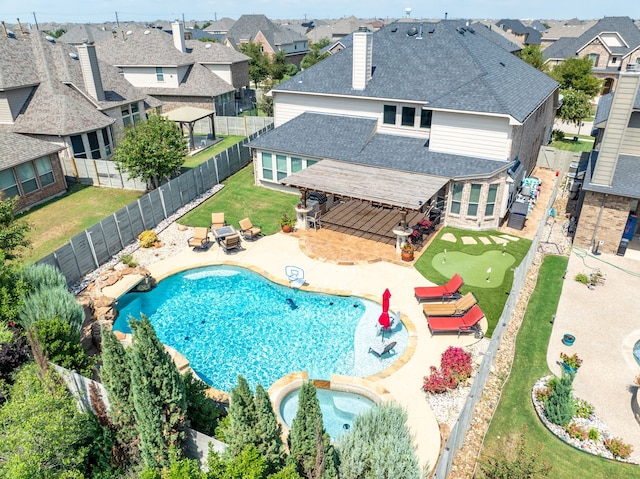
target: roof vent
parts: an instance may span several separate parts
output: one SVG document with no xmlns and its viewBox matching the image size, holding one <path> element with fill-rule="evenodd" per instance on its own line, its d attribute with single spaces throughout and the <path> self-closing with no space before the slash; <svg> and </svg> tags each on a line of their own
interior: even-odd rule
<svg viewBox="0 0 640 479">
<path fill-rule="evenodd" d="M 421 40 L 423 39 L 423 25 L 421 24 L 419 28 L 419 33 L 416 39 Z"/>
<path fill-rule="evenodd" d="M 8 38 L 12 38 L 15 39 L 16 37 L 13 31 L 9 30 L 6 30 L 6 34 Z"/>
<path fill-rule="evenodd" d="M 456 27 L 456 31 L 459 31 L 457 32 L 464 35 L 465 31 L 465 28 L 463 27 Z"/>
<path fill-rule="evenodd" d="M 47 35 L 46 34 L 45 39 L 51 43 L 55 43 L 55 38 L 49 35 Z"/>
<path fill-rule="evenodd" d="M 129 36 L 133 34 L 133 31 L 129 30 L 126 32 L 126 36 L 127 35 Z"/>
<path fill-rule="evenodd" d="M 499 62 L 501 66 L 505 67 L 505 63 L 501 62 Z"/>
<path fill-rule="evenodd" d="M 150 30 L 145 30 L 144 33 L 144 35 L 148 35 L 150 34 Z"/>
<path fill-rule="evenodd" d="M 475 34 L 475 30 L 470 26 L 466 27 L 467 30 L 468 31 L 473 34 Z"/>
<path fill-rule="evenodd" d="M 433 34 L 435 32 L 435 28 L 430 28 L 428 31 L 429 34 Z"/>
<path fill-rule="evenodd" d="M 79 58 L 77 54 L 73 52 L 70 52 L 68 53 L 71 58 L 75 60 L 78 60 Z"/>
<path fill-rule="evenodd" d="M 212 46 L 211 43 L 207 43 L 205 46 L 206 49 L 212 48 L 210 47 Z"/>
<path fill-rule="evenodd" d="M 414 26 L 412 26 L 407 32 L 407 36 L 414 36 L 418 34 L 418 29 Z"/>
<path fill-rule="evenodd" d="M 393 27 L 391 30 L 391 32 L 395 32 L 393 33 L 397 32 L 398 28 L 397 27 Z"/>
</svg>

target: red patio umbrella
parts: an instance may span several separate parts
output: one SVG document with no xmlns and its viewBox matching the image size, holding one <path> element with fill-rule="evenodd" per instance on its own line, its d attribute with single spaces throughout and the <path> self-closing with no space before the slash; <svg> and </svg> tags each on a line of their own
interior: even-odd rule
<svg viewBox="0 0 640 479">
<path fill-rule="evenodd" d="M 389 302 L 391 294 L 388 288 L 386 288 L 382 296 L 382 313 L 378 320 L 379 323 L 385 330 L 389 328 L 390 324 L 390 318 L 388 313 L 389 307 Z"/>
</svg>

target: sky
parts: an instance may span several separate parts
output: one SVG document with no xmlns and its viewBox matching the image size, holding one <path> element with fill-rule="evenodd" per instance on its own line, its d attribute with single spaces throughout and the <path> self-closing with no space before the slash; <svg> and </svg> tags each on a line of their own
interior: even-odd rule
<svg viewBox="0 0 640 479">
<path fill-rule="evenodd" d="M 228 17 L 236 19 L 243 14 L 264 14 L 271 19 L 310 19 L 347 17 L 392 19 L 406 16 L 406 10 L 411 8 L 411 18 L 444 18 L 446 12 L 449 18 L 486 19 L 516 18 L 523 19 L 592 19 L 607 16 L 627 16 L 637 20 L 640 16 L 640 0 L 618 0 L 614 1 L 592 0 L 422 0 L 417 1 L 403 0 L 282 0 L 191 0 L 187 2 L 172 0 L 56 0 L 0 0 L 0 19 L 8 23 L 15 23 L 18 17 L 22 23 L 34 23 L 34 12 L 38 23 L 51 22 L 95 23 L 116 22 L 116 11 L 119 21 L 146 21 L 182 19 L 203 21 Z"/>
</svg>

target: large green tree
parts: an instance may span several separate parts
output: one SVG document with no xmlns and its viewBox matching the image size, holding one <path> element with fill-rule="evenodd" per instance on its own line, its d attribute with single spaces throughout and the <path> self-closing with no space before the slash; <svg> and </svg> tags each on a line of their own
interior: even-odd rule
<svg viewBox="0 0 640 479">
<path fill-rule="evenodd" d="M 552 69 L 550 73 L 551 77 L 560 83 L 561 90 L 572 89 L 577 90 L 586 94 L 590 100 L 600 93 L 602 84 L 601 80 L 597 79 L 592 73 L 592 61 L 587 57 L 573 57 L 563 61 Z"/>
<path fill-rule="evenodd" d="M 526 62 L 535 68 L 542 71 L 546 71 L 545 60 L 541 49 L 539 45 L 526 45 L 518 54 L 519 58 Z"/>
<path fill-rule="evenodd" d="M 337 474 L 335 453 L 328 434 L 324 428 L 322 414 L 316 394 L 316 389 L 312 382 L 307 381 L 300 388 L 298 400 L 298 409 L 294 418 L 288 439 L 290 453 L 289 460 L 296 465 L 298 473 L 303 477 L 309 479 L 334 479 Z"/>
<path fill-rule="evenodd" d="M 258 84 L 267 78 L 269 71 L 270 58 L 262 51 L 262 45 L 251 41 L 250 42 L 241 44 L 240 49 L 241 52 L 250 57 L 249 64 L 249 76 L 252 81 L 254 81 L 256 88 L 258 88 Z"/>
<path fill-rule="evenodd" d="M 153 189 L 157 188 L 163 180 L 168 179 L 177 174 L 184 161 L 187 150 L 182 131 L 170 120 L 156 113 L 151 113 L 146 121 L 139 122 L 125 130 L 124 136 L 119 142 L 114 155 L 114 160 L 120 171 L 126 173 L 132 178 L 138 178 L 145 182 Z"/>
<path fill-rule="evenodd" d="M 258 450 L 265 459 L 267 473 L 272 474 L 280 470 L 284 463 L 284 446 L 281 438 L 282 430 L 280 423 L 277 420 L 269 395 L 261 385 L 256 385 L 255 401 L 256 423 L 254 428 L 257 438 L 257 446 Z"/>
<path fill-rule="evenodd" d="M 280 51 L 272 57 L 268 67 L 268 73 L 272 80 L 277 81 L 282 80 L 287 72 L 288 68 L 288 64 L 286 58 L 286 54 L 284 51 Z"/>
<path fill-rule="evenodd" d="M 584 92 L 570 88 L 559 91 L 563 95 L 562 104 L 557 114 L 557 115 L 564 123 L 571 123 L 577 126 L 581 125 L 583 120 L 589 116 L 591 107 L 589 97 Z"/>
<path fill-rule="evenodd" d="M 134 336 L 129 351 L 131 370 L 131 386 L 135 411 L 136 424 L 140 435 L 140 453 L 146 467 L 153 468 L 169 466 L 169 455 L 171 447 L 181 450 L 184 437 L 184 425 L 187 405 L 185 387 L 177 368 L 157 337 L 150 321 L 145 315 L 140 320 L 132 319 L 129 324 Z"/>
<path fill-rule="evenodd" d="M 185 387 L 187 403 L 187 415 L 190 427 L 209 436 L 213 436 L 218 423 L 218 418 L 221 412 L 216 407 L 213 401 L 206 396 L 207 384 L 197 378 L 190 372 L 185 372 L 182 377 Z"/>
<path fill-rule="evenodd" d="M 396 404 L 385 403 L 377 406 L 355 418 L 352 427 L 340 440 L 336 447 L 340 458 L 339 472 L 342 479 L 370 479 L 400 477 L 407 479 L 417 479 L 421 477 L 420 469 L 407 424 L 407 412 Z"/>
<path fill-rule="evenodd" d="M 305 56 L 302 60 L 300 66 L 302 70 L 306 69 L 330 56 L 328 52 L 320 53 L 322 49 L 326 46 L 330 44 L 330 40 L 327 38 L 322 38 L 318 42 L 310 44 L 310 50 Z"/>
<path fill-rule="evenodd" d="M 237 387 L 232 388 L 229 408 L 228 411 L 229 416 L 228 429 L 225 433 L 226 440 L 228 445 L 227 451 L 227 455 L 233 457 L 238 455 L 248 446 L 256 446 L 258 441 L 255 429 L 257 420 L 256 415 L 256 410 L 254 397 L 245 378 L 239 374 Z"/>
</svg>

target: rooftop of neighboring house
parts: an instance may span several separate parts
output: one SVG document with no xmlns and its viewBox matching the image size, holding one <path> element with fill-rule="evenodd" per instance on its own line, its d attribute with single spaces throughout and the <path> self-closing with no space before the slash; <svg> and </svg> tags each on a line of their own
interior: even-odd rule
<svg viewBox="0 0 640 479">
<path fill-rule="evenodd" d="M 578 37 L 595 25 L 598 20 L 590 20 L 582 21 L 576 18 L 569 20 L 549 20 L 545 22 L 551 27 L 542 33 L 542 41 L 552 41 L 564 37 Z"/>
<path fill-rule="evenodd" d="M 495 27 L 491 22 L 483 22 L 475 22 L 471 25 L 476 31 L 477 34 L 481 35 L 511 53 L 518 52 L 524 48 L 524 44 L 513 35 L 500 28 Z"/>
<path fill-rule="evenodd" d="M 640 30 L 629 17 L 604 17 L 578 37 L 562 37 L 545 49 L 543 53 L 545 59 L 563 59 L 575 56 L 581 50 L 597 37 L 603 34 L 608 34 L 617 33 L 622 41 L 616 41 L 606 45 L 608 50 L 614 55 L 619 55 L 623 57 L 635 50 L 640 46 Z"/>
<path fill-rule="evenodd" d="M 275 51 L 280 45 L 288 45 L 296 42 L 307 41 L 306 37 L 290 29 L 275 23 L 270 20 L 264 15 L 260 14 L 254 15 L 242 15 L 229 30 L 226 36 L 227 40 L 236 48 L 242 41 L 253 41 L 259 31 L 263 34 L 266 40 L 272 47 Z"/>
<path fill-rule="evenodd" d="M 51 143 L 24 135 L 0 130 L 0 171 L 25 162 L 55 153 L 64 149 L 64 147 Z"/>
<path fill-rule="evenodd" d="M 70 44 L 81 44 L 87 42 L 94 43 L 111 38 L 113 35 L 113 30 L 103 26 L 88 24 L 72 24 L 67 27 L 65 33 L 58 38 L 58 41 Z"/>
<path fill-rule="evenodd" d="M 541 41 L 541 33 L 532 27 L 526 26 L 519 20 L 515 19 L 502 19 L 495 22 L 495 25 L 506 31 L 510 31 L 517 35 L 524 35 L 525 38 L 523 42 L 528 45 L 540 45 Z"/>
<path fill-rule="evenodd" d="M 196 62 L 203 64 L 231 64 L 250 61 L 250 57 L 217 42 L 203 42 L 196 40 L 187 40 L 185 43 L 187 50 Z"/>
<path fill-rule="evenodd" d="M 626 155 L 619 155 L 617 159 L 613 176 L 611 186 L 604 186 L 591 183 L 591 181 L 599 153 L 594 149 L 591 154 L 589 166 L 585 179 L 583 189 L 585 190 L 617 195 L 632 198 L 640 199 L 640 190 L 637 185 L 640 181 L 640 170 L 638 167 L 640 164 L 640 156 Z"/>
<path fill-rule="evenodd" d="M 430 151 L 423 138 L 412 138 L 394 135 L 376 133 L 377 120 L 368 118 L 314 113 L 306 112 L 264 135 L 250 142 L 250 147 L 284 152 L 304 156 L 334 159 L 369 166 L 451 178 L 490 176 L 508 168 L 512 164 L 503 161 L 477 158 L 469 162 L 470 156 L 441 153 Z"/>
<path fill-rule="evenodd" d="M 211 33 L 215 33 L 217 32 L 222 33 L 226 33 L 234 24 L 236 21 L 228 17 L 224 17 L 220 19 L 211 23 L 208 27 L 204 28 L 204 31 Z"/>
<path fill-rule="evenodd" d="M 353 47 L 347 48 L 302 72 L 274 89 L 276 93 L 280 91 L 301 92 L 422 102 L 433 108 L 507 115 L 521 123 L 542 104 L 557 89 L 558 83 L 470 28 L 461 26 L 461 21 L 444 20 L 432 23 L 394 23 L 372 34 L 372 56 L 373 74 L 363 91 L 352 88 Z"/>
<path fill-rule="evenodd" d="M 78 50 L 73 46 L 62 43 L 51 38 L 47 39 L 43 33 L 34 31 L 32 33 L 10 37 L 0 36 L 0 90 L 4 90 L 23 87 L 35 87 L 25 107 L 16 118 L 14 124 L 1 126 L 4 130 L 22 133 L 62 136 L 106 127 L 115 121 L 100 111 L 136 101 L 147 100 L 153 103 L 121 77 L 116 68 L 102 62 L 98 62 L 100 76 L 104 92 L 104 100 L 98 100 L 92 97 L 86 86 L 78 57 Z"/>
</svg>

